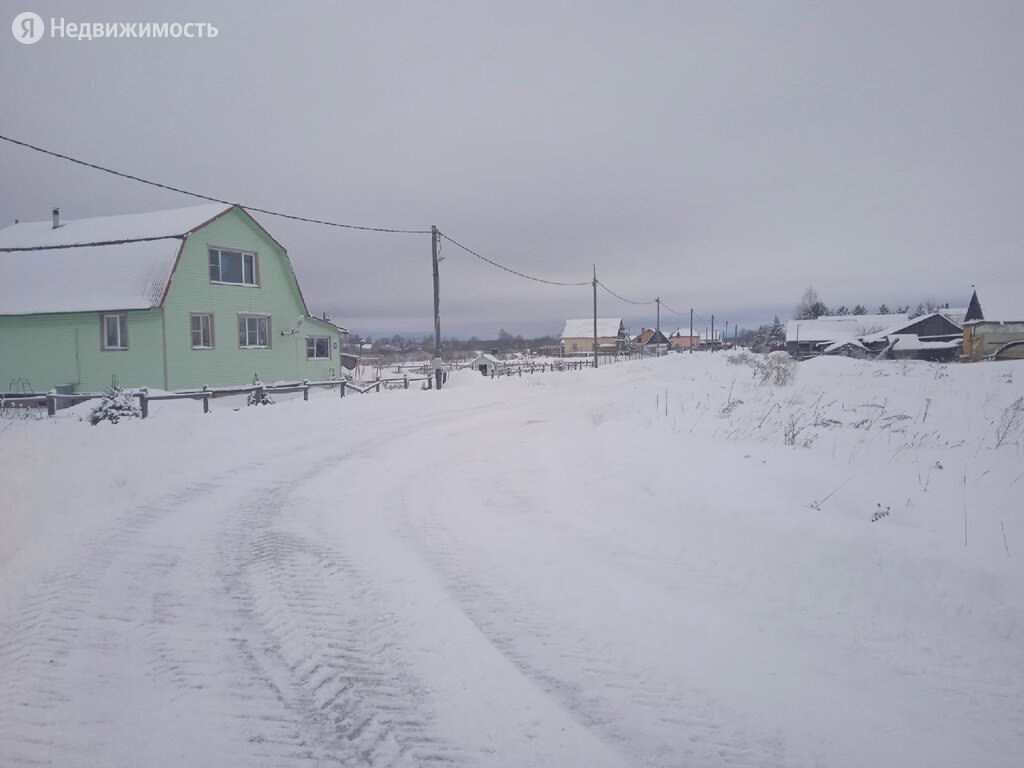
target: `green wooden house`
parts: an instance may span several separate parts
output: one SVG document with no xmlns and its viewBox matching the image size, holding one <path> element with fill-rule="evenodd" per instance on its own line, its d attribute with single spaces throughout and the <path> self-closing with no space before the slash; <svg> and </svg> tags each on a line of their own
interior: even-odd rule
<svg viewBox="0 0 1024 768">
<path fill-rule="evenodd" d="M 214 204 L 157 212 L 59 222 L 57 209 L 51 221 L 15 224 L 0 231 L 0 391 L 97 392 L 112 384 L 170 390 L 249 384 L 256 375 L 266 384 L 278 381 L 324 380 L 340 377 L 339 354 L 342 328 L 310 316 L 285 249 L 248 212 L 237 206 Z"/>
</svg>

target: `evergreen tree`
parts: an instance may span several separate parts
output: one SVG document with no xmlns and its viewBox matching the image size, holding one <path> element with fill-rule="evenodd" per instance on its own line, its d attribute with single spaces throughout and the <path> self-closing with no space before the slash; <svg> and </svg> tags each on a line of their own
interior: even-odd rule
<svg viewBox="0 0 1024 768">
<path fill-rule="evenodd" d="M 768 331 L 766 345 L 769 351 L 785 346 L 786 342 L 786 330 L 785 325 L 780 319 L 776 315 Z"/>
</svg>

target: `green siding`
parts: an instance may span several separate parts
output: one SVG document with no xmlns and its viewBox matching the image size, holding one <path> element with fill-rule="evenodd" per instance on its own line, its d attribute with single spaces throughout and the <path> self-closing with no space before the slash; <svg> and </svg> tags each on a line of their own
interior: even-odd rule
<svg viewBox="0 0 1024 768">
<path fill-rule="evenodd" d="M 242 212 L 235 208 L 189 236 L 185 242 L 165 303 L 168 373 L 168 389 L 248 384 L 256 374 L 264 382 L 326 379 L 332 368 L 337 373 L 337 350 L 332 349 L 331 360 L 307 361 L 305 336 L 309 325 L 305 324 L 297 334 L 281 336 L 293 329 L 297 318 L 305 312 L 290 264 L 284 251 Z M 210 282 L 208 252 L 209 247 L 221 247 L 257 253 L 259 286 L 217 284 Z M 270 315 L 269 349 L 243 349 L 238 344 L 238 317 L 240 313 Z M 213 314 L 214 349 L 191 349 L 191 316 L 194 312 Z"/>
<path fill-rule="evenodd" d="M 0 316 L 0 390 L 7 391 L 16 379 L 26 379 L 33 391 L 47 391 L 56 386 L 73 385 L 76 391 L 99 391 L 115 382 L 123 386 L 163 386 L 161 310 L 135 310 L 127 312 L 128 350 L 105 351 L 101 347 L 101 324 L 99 312 L 14 316 Z"/>
<path fill-rule="evenodd" d="M 248 384 L 257 374 L 264 383 L 286 380 L 323 380 L 339 374 L 337 329 L 309 317 L 294 335 L 286 335 L 305 311 L 286 253 L 243 212 L 235 208 L 195 232 L 186 239 L 162 309 L 128 311 L 128 351 L 101 351 L 100 312 L 45 315 L 0 316 L 0 391 L 7 390 L 13 379 L 27 379 L 34 391 L 46 391 L 55 386 L 74 385 L 77 391 L 98 391 L 115 381 L 124 386 L 174 389 Z M 258 287 L 210 283 L 208 247 L 219 247 L 257 253 L 259 281 Z M 270 316 L 269 349 L 240 349 L 238 341 L 238 314 L 262 314 Z M 191 349 L 191 314 L 211 313 L 214 321 L 214 349 Z M 330 336 L 330 359 L 306 360 L 306 336 Z"/>
</svg>

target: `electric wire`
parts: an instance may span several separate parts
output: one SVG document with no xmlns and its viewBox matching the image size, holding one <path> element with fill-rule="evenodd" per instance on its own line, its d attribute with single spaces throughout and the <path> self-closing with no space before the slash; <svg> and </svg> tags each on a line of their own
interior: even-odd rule
<svg viewBox="0 0 1024 768">
<path fill-rule="evenodd" d="M 50 150 L 0 134 L 0 139 L 31 150 L 116 176 L 199 199 L 226 205 L 237 205 L 248 211 L 302 222 L 347 229 L 385 233 L 408 234 L 430 234 L 430 229 L 404 229 L 376 227 L 348 224 L 284 213 L 230 201 L 153 181 L 142 177 L 112 169 Z"/>
<path fill-rule="evenodd" d="M 661 307 L 666 310 L 673 314 L 675 314 L 683 317 L 687 316 L 688 313 L 679 312 L 675 310 L 670 307 L 661 299 Z"/>
<path fill-rule="evenodd" d="M 463 245 L 446 234 L 439 231 L 439 236 L 453 245 L 483 261 L 502 270 L 523 278 L 540 283 L 561 286 L 585 286 L 590 284 L 590 281 L 576 282 L 567 282 L 550 280 L 533 276 L 514 270 L 486 257 L 475 251 Z"/>
<path fill-rule="evenodd" d="M 0 140 L 53 157 L 115 176 L 198 199 L 225 205 L 237 205 L 247 211 L 307 223 L 352 230 L 398 234 L 431 234 L 431 229 L 406 229 L 357 225 L 292 214 L 230 201 L 190 190 L 165 184 L 90 162 L 0 134 Z M 455 240 L 444 232 L 438 231 L 438 236 L 471 255 L 497 268 L 514 275 L 534 282 L 558 286 L 577 287 L 591 285 L 591 280 L 575 282 L 551 280 L 534 276 L 515 270 L 489 258 Z M 181 239 L 178 235 L 161 236 L 41 246 L 13 247 L 1 247 L 0 252 L 24 252 L 115 245 L 169 239 Z M 658 300 L 634 301 L 615 292 L 600 280 L 595 281 L 609 294 L 626 303 L 639 306 L 655 304 Z M 685 315 L 661 302 L 661 306 L 672 313 L 681 316 Z M 694 319 L 707 323 L 707 319 L 694 313 Z"/>
<path fill-rule="evenodd" d="M 597 284 L 601 286 L 606 291 L 613 296 L 627 303 L 635 305 L 648 305 L 655 304 L 657 300 L 643 301 L 634 301 L 626 298 L 613 291 L 605 285 L 599 280 L 597 280 Z"/>
</svg>

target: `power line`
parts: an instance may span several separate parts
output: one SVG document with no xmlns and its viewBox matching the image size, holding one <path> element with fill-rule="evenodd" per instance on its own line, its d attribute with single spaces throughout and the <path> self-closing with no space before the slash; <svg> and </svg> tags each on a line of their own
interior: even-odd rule
<svg viewBox="0 0 1024 768">
<path fill-rule="evenodd" d="M 566 282 L 550 280 L 536 277 L 514 270 L 488 258 L 456 241 L 443 232 L 439 232 L 440 237 L 466 252 L 491 265 L 517 276 L 533 281 L 545 284 L 563 286 L 583 286 L 590 285 L 590 281 L 576 282 Z"/>
<path fill-rule="evenodd" d="M 667 310 L 671 313 L 681 316 L 685 317 L 688 313 L 679 312 L 669 307 L 662 299 L 661 304 L 662 308 Z"/>
<path fill-rule="evenodd" d="M 0 135 L 1 140 L 76 164 L 144 184 L 211 202 L 229 205 L 237 205 L 249 211 L 302 222 L 347 229 L 387 233 L 416 234 L 430 234 L 430 229 L 402 229 L 375 227 L 347 224 L 284 213 L 225 200 L 200 193 L 164 184 L 95 164 L 5 136 Z"/>
<path fill-rule="evenodd" d="M 597 280 L 597 284 L 610 294 L 624 302 L 635 305 L 648 305 L 655 304 L 657 300 L 643 301 L 634 301 L 626 298 L 618 294 L 610 289 L 599 280 Z"/>
</svg>

